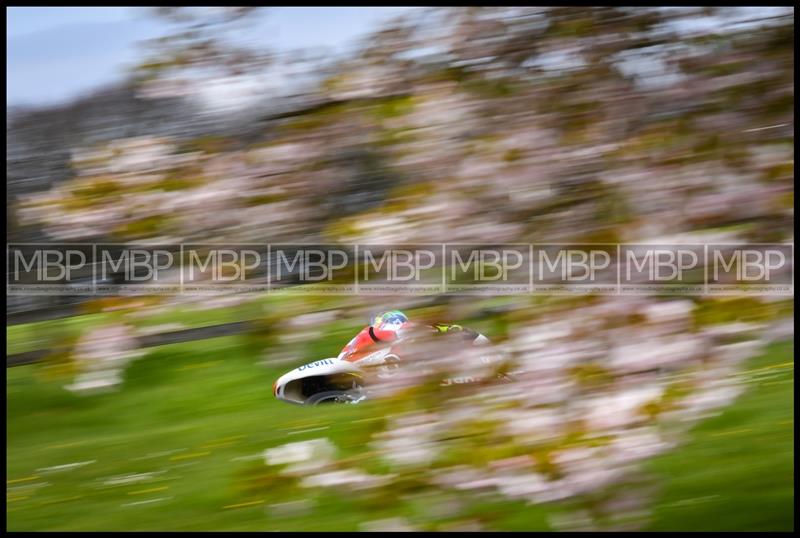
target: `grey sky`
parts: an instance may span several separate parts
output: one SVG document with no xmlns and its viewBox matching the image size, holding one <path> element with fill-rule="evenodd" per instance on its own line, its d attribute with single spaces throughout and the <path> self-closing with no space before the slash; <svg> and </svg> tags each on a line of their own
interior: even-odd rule
<svg viewBox="0 0 800 538">
<path fill-rule="evenodd" d="M 166 27 L 165 23 L 150 17 L 144 8 L 17 8 L 7 8 L 7 105 L 41 105 L 59 102 L 120 78 L 126 67 L 133 64 L 140 52 L 136 42 L 160 35 Z M 331 52 L 342 52 L 356 40 L 377 27 L 380 23 L 410 8 L 270 8 L 262 18 L 253 34 L 255 40 L 276 50 L 290 50 L 307 47 L 322 48 Z"/>
<path fill-rule="evenodd" d="M 120 78 L 126 68 L 134 64 L 141 54 L 137 42 L 160 35 L 168 28 L 165 23 L 150 16 L 147 9 L 134 7 L 34 8 L 7 8 L 7 105 L 46 105 L 73 98 L 87 91 Z M 252 41 L 274 50 L 283 51 L 301 48 L 317 48 L 331 54 L 344 52 L 361 36 L 378 27 L 381 22 L 414 8 L 284 8 L 268 8 L 251 34 Z M 731 20 L 770 16 L 793 11 L 790 7 L 757 7 L 753 8 L 729 8 L 725 12 Z M 721 21 L 714 17 L 697 17 L 689 22 L 682 22 L 684 31 L 707 31 L 718 26 Z M 231 81 L 219 81 L 219 88 L 209 88 L 209 95 L 216 96 L 235 89 Z M 272 79 L 273 85 L 282 86 L 285 82 L 278 71 Z"/>
</svg>

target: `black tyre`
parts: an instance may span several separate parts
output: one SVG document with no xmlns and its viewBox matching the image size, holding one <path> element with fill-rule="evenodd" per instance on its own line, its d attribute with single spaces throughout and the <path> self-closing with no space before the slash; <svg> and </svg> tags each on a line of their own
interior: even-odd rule
<svg viewBox="0 0 800 538">
<path fill-rule="evenodd" d="M 317 393 L 309 397 L 306 401 L 306 405 L 316 405 L 336 403 L 356 403 L 364 398 L 363 393 L 359 390 L 340 391 L 335 390 L 333 391 L 325 391 Z"/>
</svg>

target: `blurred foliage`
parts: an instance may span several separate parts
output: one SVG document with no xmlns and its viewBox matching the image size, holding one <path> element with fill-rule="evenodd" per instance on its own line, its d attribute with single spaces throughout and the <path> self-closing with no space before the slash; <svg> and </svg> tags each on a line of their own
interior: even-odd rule
<svg viewBox="0 0 800 538">
<path fill-rule="evenodd" d="M 257 368 L 234 337 L 201 344 L 180 344 L 158 349 L 132 367 L 123 392 L 90 399 L 64 393 L 58 384 L 31 377 L 32 365 L 9 370 L 9 432 L 9 530 L 37 529 L 240 530 L 357 530 L 362 522 L 377 518 L 405 515 L 435 529 L 451 520 L 478 518 L 486 527 L 501 530 L 551 529 L 545 514 L 575 514 L 576 508 L 569 503 L 529 505 L 491 495 L 472 501 L 455 492 L 438 516 L 435 507 L 446 499 L 439 494 L 417 497 L 427 486 L 420 470 L 404 473 L 398 487 L 357 491 L 314 492 L 264 466 L 261 450 L 291 441 L 297 442 L 320 437 L 320 431 L 335 441 L 349 461 L 372 465 L 370 473 L 386 472 L 363 443 L 385 427 L 385 417 L 393 405 L 348 406 L 309 410 L 271 400 L 267 381 L 282 370 Z M 790 478 L 792 474 L 792 370 L 779 367 L 791 357 L 792 345 L 784 343 L 749 365 L 744 377 L 753 381 L 753 392 L 692 433 L 688 445 L 656 459 L 647 469 L 658 477 L 659 490 L 653 529 L 789 529 L 792 497 Z M 492 425 L 477 418 L 441 435 L 482 436 Z M 520 454 L 497 446 L 480 447 L 455 462 Z M 43 474 L 42 467 L 89 460 L 93 463 Z M 103 484 L 106 480 L 152 471 L 136 481 Z M 49 487 L 33 487 L 42 480 L 18 481 L 36 474 L 46 477 Z M 769 367 L 780 376 L 759 382 L 757 377 Z M 137 506 L 119 506 L 153 498 L 163 500 Z M 416 501 L 426 499 L 431 512 L 418 510 Z M 317 345 L 333 347 L 322 339 Z"/>
<path fill-rule="evenodd" d="M 742 11 L 736 23 L 722 23 L 714 30 L 691 30 L 690 22 L 699 17 L 730 17 L 725 10 L 596 7 L 587 9 L 563 8 L 431 9 L 425 17 L 401 17 L 366 39 L 359 54 L 317 69 L 325 75 L 271 113 L 264 104 L 241 103 L 242 119 L 224 134 L 211 128 L 196 136 L 136 139 L 96 145 L 92 151 L 73 154 L 76 177 L 45 195 L 22 197 L 17 213 L 26 227 L 40 227 L 54 237 L 169 240 L 221 238 L 238 241 L 294 240 L 320 234 L 332 241 L 386 241 L 398 236 L 407 241 L 629 241 L 749 226 L 743 237 L 751 241 L 783 241 L 792 236 L 793 25 L 789 15 L 758 21 L 757 11 Z M 238 78 L 245 80 L 262 69 L 261 54 L 241 54 L 228 29 L 258 19 L 257 8 L 177 8 L 159 10 L 175 23 L 175 33 L 151 44 L 164 60 L 151 70 L 148 84 L 198 71 L 213 79 L 213 69 L 249 65 Z M 181 88 L 176 96 L 204 90 L 200 79 Z M 211 126 L 223 118 L 206 113 Z"/>
</svg>

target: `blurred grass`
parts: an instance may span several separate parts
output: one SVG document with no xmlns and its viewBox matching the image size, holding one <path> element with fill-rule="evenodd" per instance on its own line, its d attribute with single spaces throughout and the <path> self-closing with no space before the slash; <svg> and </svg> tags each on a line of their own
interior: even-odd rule
<svg viewBox="0 0 800 538">
<path fill-rule="evenodd" d="M 159 325 L 178 325 L 185 329 L 207 327 L 220 324 L 261 319 L 285 308 L 298 308 L 298 297 L 278 294 L 260 296 L 241 304 L 211 308 L 198 308 L 193 304 L 164 306 L 143 317 L 124 316 L 125 321 L 139 328 L 155 327 Z M 113 319 L 118 314 L 112 311 L 85 314 L 39 322 L 7 326 L 7 354 L 20 353 L 57 346 L 60 340 L 75 339 L 85 330 Z M 763 323 L 793 314 L 794 306 L 792 299 L 765 303 L 753 298 L 723 298 L 699 300 L 693 314 L 693 325 L 697 328 L 726 323 L 741 322 Z M 490 327 L 502 322 L 501 316 L 492 316 L 488 323 L 481 314 L 482 309 L 502 308 L 510 303 L 507 298 L 476 298 L 468 318 L 461 319 L 477 330 L 491 333 Z M 583 297 L 577 299 L 545 297 L 531 297 L 531 304 L 535 304 L 541 315 L 546 315 L 548 308 L 581 304 L 592 299 Z M 335 295 L 324 299 L 316 298 L 315 310 L 342 308 L 341 299 Z M 165 330 L 179 330 L 175 327 Z"/>
<path fill-rule="evenodd" d="M 246 336 L 234 336 L 156 348 L 127 369 L 123 390 L 108 395 L 76 396 L 38 374 L 36 365 L 7 369 L 8 529 L 13 530 L 357 530 L 364 521 L 402 516 L 412 521 L 427 506 L 424 496 L 414 502 L 364 503 L 338 489 L 331 491 L 301 490 L 268 472 L 260 455 L 264 449 L 290 442 L 328 436 L 345 457 L 369 458 L 367 442 L 391 411 L 378 402 L 367 405 L 309 409 L 281 403 L 271 397 L 271 382 L 292 365 L 275 367 L 260 365 Z M 750 364 L 751 391 L 723 414 L 696 427 L 688 444 L 652 463 L 663 490 L 655 510 L 654 529 L 728 528 L 737 530 L 788 529 L 793 526 L 791 507 L 793 501 L 792 370 L 784 366 L 792 358 L 792 343 L 771 346 L 767 354 Z M 548 530 L 548 515 L 563 511 L 559 505 L 531 506 L 490 497 L 478 504 L 468 504 L 454 521 L 476 516 L 498 530 Z M 336 354 L 349 327 L 337 321 L 336 338 L 329 334 L 302 347 L 296 363 Z M 103 484 L 108 479 L 136 473 L 156 473 L 129 484 Z M 46 467 L 89 461 L 88 465 L 48 472 Z M 298 499 L 308 502 L 269 509 L 269 505 Z M 440 529 L 451 523 L 443 516 Z"/>
<path fill-rule="evenodd" d="M 387 411 L 379 406 L 343 406 L 309 409 L 274 401 L 271 392 L 272 381 L 290 367 L 266 368 L 257 364 L 256 358 L 246 355 L 250 345 L 243 337 L 224 337 L 197 343 L 162 346 L 128 368 L 123 392 L 85 397 L 71 395 L 54 383 L 44 383 L 31 366 L 8 369 L 8 446 L 9 528 L 15 530 L 99 530 L 103 529 L 176 530 L 356 530 L 362 522 L 382 516 L 413 515 L 413 508 L 402 508 L 392 503 L 382 510 L 356 503 L 337 492 L 304 493 L 313 506 L 313 518 L 305 514 L 277 518 L 264 511 L 267 504 L 288 501 L 280 487 L 258 488 L 258 479 L 268 471 L 260 454 L 265 448 L 318 437 L 328 437 L 338 446 L 343 456 L 359 456 Z M 148 472 L 158 473 L 141 482 L 103 487 L 104 479 Z M 339 339 L 325 339 L 310 346 L 316 356 L 328 356 L 338 351 Z M 91 461 L 94 463 L 68 470 L 46 473 L 44 467 Z M 136 501 L 155 501 L 150 504 L 125 505 Z M 305 362 L 310 357 L 298 357 L 298 362 Z"/>
<path fill-rule="evenodd" d="M 77 337 L 86 329 L 103 323 L 103 321 L 109 319 L 109 313 L 95 313 L 68 317 L 64 318 L 31 323 L 7 326 L 7 355 L 52 347 L 56 335 L 67 338 Z"/>
<path fill-rule="evenodd" d="M 742 378 L 749 386 L 748 392 L 720 415 L 705 421 L 692 430 L 690 442 L 673 452 L 663 455 L 652 462 L 649 469 L 664 478 L 663 490 L 655 507 L 655 519 L 651 528 L 658 531 L 786 531 L 794 529 L 794 393 L 793 342 L 784 342 L 771 346 L 768 353 L 750 362 Z"/>
<path fill-rule="evenodd" d="M 269 295 L 265 294 L 239 304 L 209 308 L 191 304 L 161 306 L 157 305 L 151 312 L 143 316 L 130 316 L 131 308 L 126 309 L 127 313 L 116 311 L 109 311 L 81 314 L 52 320 L 7 326 L 7 355 L 43 349 L 50 349 L 66 343 L 71 343 L 87 330 L 119 318 L 138 328 L 149 328 L 161 325 L 170 325 L 164 332 L 182 329 L 207 327 L 221 324 L 253 320 L 264 320 L 282 317 L 286 309 L 303 309 L 303 298 L 298 296 L 275 294 Z M 346 307 L 339 296 L 314 297 L 314 310 L 339 309 Z M 485 306 L 504 303 L 498 299 L 493 302 L 490 298 L 479 303 Z M 345 343 L 353 335 L 345 335 Z M 357 321 L 363 325 L 367 318 Z"/>
<path fill-rule="evenodd" d="M 40 383 L 29 367 L 10 369 L 8 378 L 9 406 L 9 480 L 41 475 L 42 467 L 96 459 L 95 463 L 76 469 L 43 476 L 49 485 L 24 499 L 9 502 L 13 528 L 79 530 L 113 528 L 161 529 L 257 529 L 264 525 L 262 510 L 222 508 L 242 501 L 231 478 L 234 473 L 252 467 L 252 462 L 230 462 L 231 458 L 257 454 L 265 448 L 289 441 L 317 437 L 321 432 L 290 434 L 294 431 L 319 427 L 335 418 L 345 426 L 366 411 L 355 407 L 318 411 L 281 404 L 271 397 L 272 380 L 286 368 L 264 369 L 243 351 L 248 348 L 241 337 L 227 337 L 190 344 L 163 346 L 129 368 L 123 392 L 89 397 L 72 396 L 55 384 Z M 98 488 L 98 481 L 111 476 L 164 470 L 162 477 L 126 486 Z M 121 504 L 161 497 L 172 497 L 166 506 L 157 504 L 125 507 Z M 135 492 L 167 486 L 156 495 Z M 180 451 L 137 461 L 150 453 Z"/>
<path fill-rule="evenodd" d="M 138 328 L 146 328 L 161 325 L 179 325 L 184 329 L 205 327 L 228 323 L 251 320 L 263 317 L 265 312 L 279 310 L 287 301 L 284 297 L 264 295 L 241 304 L 211 308 L 199 308 L 194 304 L 158 306 L 148 315 L 139 317 L 122 314 L 126 322 Z M 14 354 L 52 347 L 59 344 L 58 338 L 71 339 L 77 338 L 82 332 L 116 318 L 120 313 L 116 311 L 109 311 L 76 315 L 68 317 L 37 322 L 7 326 L 7 354 Z"/>
</svg>

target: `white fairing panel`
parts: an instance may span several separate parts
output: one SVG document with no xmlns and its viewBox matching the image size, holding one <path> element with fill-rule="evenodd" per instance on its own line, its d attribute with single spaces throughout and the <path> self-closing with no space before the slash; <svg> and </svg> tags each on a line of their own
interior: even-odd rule
<svg viewBox="0 0 800 538">
<path fill-rule="evenodd" d="M 473 341 L 473 345 L 477 346 L 481 346 L 488 345 L 491 343 L 489 339 L 485 336 L 481 334 L 479 334 Z"/>
<path fill-rule="evenodd" d="M 328 358 L 303 365 L 281 376 L 275 383 L 274 395 L 279 399 L 296 403 L 304 403 L 304 398 L 299 394 L 292 390 L 292 382 L 303 379 L 307 377 L 324 376 L 339 374 L 360 374 L 361 370 L 353 364 L 336 358 Z"/>
</svg>

